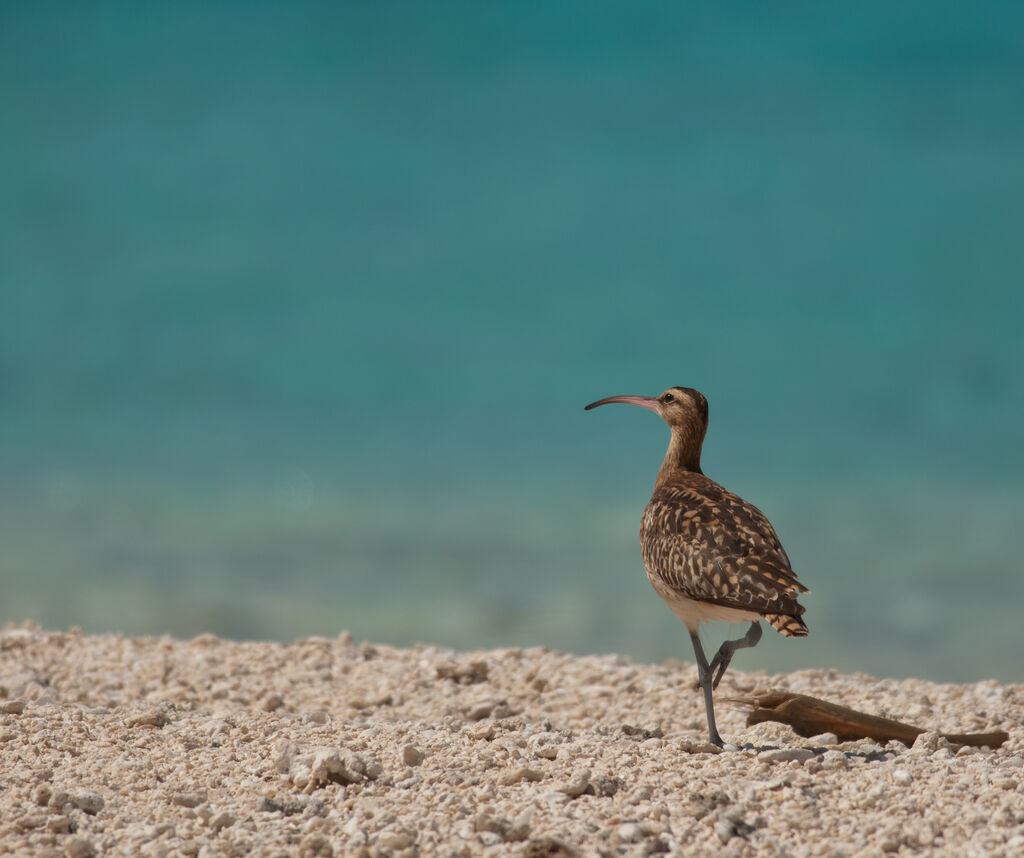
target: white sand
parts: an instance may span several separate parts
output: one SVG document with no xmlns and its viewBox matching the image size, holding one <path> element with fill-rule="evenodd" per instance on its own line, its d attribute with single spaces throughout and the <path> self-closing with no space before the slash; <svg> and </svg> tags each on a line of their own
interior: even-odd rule
<svg viewBox="0 0 1024 858">
<path fill-rule="evenodd" d="M 348 635 L 286 644 L 228 642 L 208 635 L 191 641 L 54 633 L 27 626 L 0 632 L 0 853 L 22 855 L 202 856 L 627 855 L 818 856 L 910 854 L 961 856 L 1024 856 L 1024 686 L 934 684 L 809 671 L 779 676 L 729 671 L 718 697 L 779 687 L 951 733 L 1005 728 L 1011 737 L 1000 751 L 957 750 L 928 734 L 912 748 L 802 739 L 780 724 L 745 727 L 743 714 L 719 703 L 719 730 L 740 749 L 707 753 L 703 709 L 692 664 L 639 665 L 617 656 L 577 657 L 539 649 L 460 653 L 429 647 L 409 649 L 353 644 Z"/>
</svg>

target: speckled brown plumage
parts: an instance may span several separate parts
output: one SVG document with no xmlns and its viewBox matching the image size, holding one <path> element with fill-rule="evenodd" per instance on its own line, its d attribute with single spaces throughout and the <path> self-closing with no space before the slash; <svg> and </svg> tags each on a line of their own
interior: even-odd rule
<svg viewBox="0 0 1024 858">
<path fill-rule="evenodd" d="M 689 630 L 697 660 L 699 683 L 704 693 L 711 742 L 723 745 L 715 723 L 712 693 L 726 671 L 735 650 L 755 646 L 762 635 L 758 621 L 763 618 L 786 637 L 804 637 L 808 633 L 798 595 L 809 592 L 798 580 L 771 524 L 760 510 L 704 475 L 699 461 L 709 415 L 706 398 L 693 388 L 671 387 L 659 396 L 614 396 L 589 404 L 586 409 L 613 402 L 638 405 L 658 413 L 671 428 L 670 443 L 641 523 L 640 536 L 644 564 L 650 583 Z M 723 643 L 712 660 L 707 661 L 699 636 L 699 624 L 710 621 L 751 622 L 745 637 Z"/>
<path fill-rule="evenodd" d="M 759 614 L 785 636 L 805 636 L 808 630 L 800 616 L 804 611 L 796 597 L 809 591 L 797 579 L 774 529 L 761 511 L 701 473 L 693 471 L 677 471 L 660 481 L 642 517 L 640 536 L 643 560 L 648 576 L 660 593 L 664 587 L 688 599 Z"/>
</svg>

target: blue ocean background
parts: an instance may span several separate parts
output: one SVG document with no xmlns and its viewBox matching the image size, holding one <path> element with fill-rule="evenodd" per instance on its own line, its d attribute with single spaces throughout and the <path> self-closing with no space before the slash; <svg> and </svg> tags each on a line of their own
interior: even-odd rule
<svg viewBox="0 0 1024 858">
<path fill-rule="evenodd" d="M 887 676 L 1024 681 L 1022 530 L 1024 526 L 1024 6 L 1018 3 L 463 3 L 3 3 L 0 18 L 0 620 L 132 633 L 287 639 L 339 633 L 402 645 L 421 641 L 464 648 L 533 645 L 654 660 L 692 657 L 685 630 L 647 585 L 636 531 L 668 438 L 652 413 L 623 406 L 583 412 L 598 397 L 693 385 L 711 401 L 704 471 L 766 511 L 808 587 L 806 642 L 771 635 L 736 659 L 738 669 L 828 667 Z"/>
</svg>

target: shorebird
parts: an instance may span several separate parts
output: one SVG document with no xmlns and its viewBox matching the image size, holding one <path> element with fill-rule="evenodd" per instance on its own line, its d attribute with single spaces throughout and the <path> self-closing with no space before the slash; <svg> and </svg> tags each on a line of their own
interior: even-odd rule
<svg viewBox="0 0 1024 858">
<path fill-rule="evenodd" d="M 651 584 L 689 631 L 698 667 L 698 683 L 703 692 L 710 742 L 723 746 L 715 721 L 713 694 L 737 649 L 752 647 L 761 639 L 761 618 L 786 637 L 802 637 L 808 635 L 798 595 L 811 592 L 798 581 L 772 525 L 760 510 L 702 474 L 700 456 L 708 422 L 708 401 L 697 389 L 673 386 L 659 396 L 613 396 L 588 404 L 586 410 L 610 403 L 634 404 L 655 412 L 671 427 L 671 440 L 641 522 L 640 537 L 643 562 Z M 712 621 L 751 622 L 745 637 L 725 641 L 709 663 L 699 637 L 699 624 Z"/>
</svg>

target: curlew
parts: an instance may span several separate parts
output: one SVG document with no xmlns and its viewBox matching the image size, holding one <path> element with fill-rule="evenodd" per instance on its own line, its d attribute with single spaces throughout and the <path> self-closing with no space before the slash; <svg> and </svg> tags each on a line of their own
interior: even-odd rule
<svg viewBox="0 0 1024 858">
<path fill-rule="evenodd" d="M 798 595 L 810 592 L 797 579 L 773 527 L 761 511 L 703 474 L 699 460 L 708 421 L 708 402 L 698 390 L 673 386 L 659 396 L 613 396 L 588 404 L 586 410 L 609 403 L 634 404 L 658 413 L 671 429 L 671 440 L 640 527 L 642 558 L 651 584 L 689 631 L 698 667 L 699 686 L 703 691 L 710 742 L 723 746 L 715 721 L 713 695 L 736 650 L 757 645 L 762 633 L 759 621 L 763 619 L 787 638 L 808 635 Z M 698 635 L 701 622 L 751 622 L 745 637 L 725 641 L 709 663 Z"/>
</svg>

